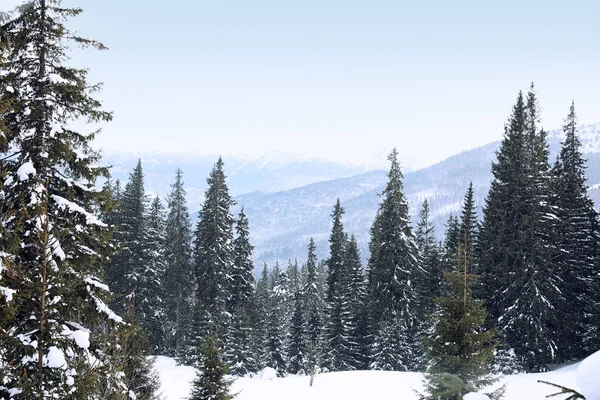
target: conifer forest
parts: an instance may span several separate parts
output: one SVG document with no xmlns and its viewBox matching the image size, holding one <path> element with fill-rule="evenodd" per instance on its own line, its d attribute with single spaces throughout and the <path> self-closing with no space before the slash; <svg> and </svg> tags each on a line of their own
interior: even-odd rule
<svg viewBox="0 0 600 400">
<path fill-rule="evenodd" d="M 68 29 L 66 22 L 83 12 L 54 0 L 31 0 L 13 12 L 0 15 L 0 399 L 161 399 L 160 378 L 151 356 L 166 356 L 198 372 L 189 388 L 190 399 L 231 399 L 233 380 L 272 371 L 277 377 L 308 376 L 311 387 L 324 373 L 368 370 L 424 373 L 419 398 L 459 400 L 472 392 L 486 393 L 488 399 L 504 398 L 506 387 L 497 384 L 504 375 L 543 373 L 565 364 L 578 362 L 600 350 L 600 216 L 586 184 L 586 161 L 579 141 L 576 102 L 564 111 L 564 137 L 558 157 L 551 159 L 539 98 L 534 84 L 514 94 L 514 103 L 505 105 L 506 117 L 501 144 L 490 167 L 494 178 L 484 204 L 476 204 L 472 185 L 465 187 L 460 212 L 449 215 L 444 232 L 435 232 L 428 200 L 410 205 L 419 215 L 410 215 L 399 151 L 392 149 L 387 157 L 387 182 L 369 233 L 368 254 L 361 254 L 355 236 L 344 229 L 344 203 L 331 204 L 327 258 L 318 259 L 314 238 L 295 238 L 305 242 L 305 257 L 256 266 L 253 260 L 252 221 L 231 195 L 225 170 L 226 156 L 216 159 L 207 180 L 207 190 L 189 208 L 185 171 L 174 165 L 169 194 L 164 199 L 145 190 L 144 160 L 140 160 L 125 182 L 115 178 L 92 141 L 114 117 L 99 101 L 101 85 L 90 81 L 86 66 L 69 63 L 70 48 L 81 47 L 87 52 L 105 51 L 105 45 Z"/>
</svg>

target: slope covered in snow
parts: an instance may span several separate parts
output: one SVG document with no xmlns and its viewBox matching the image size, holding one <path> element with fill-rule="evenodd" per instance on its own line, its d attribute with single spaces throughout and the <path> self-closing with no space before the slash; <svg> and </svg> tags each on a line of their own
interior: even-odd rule
<svg viewBox="0 0 600 400">
<path fill-rule="evenodd" d="M 284 378 L 267 379 L 255 378 L 239 378 L 233 383 L 232 392 L 239 393 L 237 400 L 359 400 L 371 399 L 386 400 L 417 400 L 416 390 L 422 390 L 422 374 L 407 372 L 367 371 L 323 373 L 316 377 L 313 387 L 309 387 L 309 376 L 291 376 Z M 505 400 L 541 400 L 559 390 L 536 382 L 543 380 L 577 389 L 576 364 L 549 373 L 523 374 L 505 377 L 506 389 Z M 156 366 L 162 382 L 162 393 L 166 400 L 182 400 L 187 398 L 195 372 L 193 368 L 175 365 L 175 361 L 166 357 L 157 357 Z M 567 396 L 556 396 L 556 400 L 562 400 Z M 596 373 L 600 379 L 600 370 Z"/>
</svg>

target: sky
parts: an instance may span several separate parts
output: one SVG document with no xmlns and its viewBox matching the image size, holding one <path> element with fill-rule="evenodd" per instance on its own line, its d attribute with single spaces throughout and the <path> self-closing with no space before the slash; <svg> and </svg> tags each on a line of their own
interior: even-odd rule
<svg viewBox="0 0 600 400">
<path fill-rule="evenodd" d="M 346 162 L 367 163 L 397 147 L 405 166 L 422 168 L 458 152 L 499 140 L 519 90 L 527 90 L 534 81 L 542 110 L 542 125 L 548 129 L 559 128 L 574 98 L 581 123 L 600 122 L 600 2 L 596 0 L 411 1 L 255 0 L 168 0 L 63 0 L 63 5 L 79 5 L 85 12 L 68 24 L 81 35 L 99 40 L 110 49 L 103 52 L 74 50 L 71 63 L 89 68 L 90 81 L 105 83 L 100 97 L 106 108 L 114 112 L 114 121 L 105 125 L 96 145 L 110 151 L 189 152 L 231 154 L 279 150 Z M 12 7 L 18 0 L 0 0 L 0 9 Z"/>
</svg>

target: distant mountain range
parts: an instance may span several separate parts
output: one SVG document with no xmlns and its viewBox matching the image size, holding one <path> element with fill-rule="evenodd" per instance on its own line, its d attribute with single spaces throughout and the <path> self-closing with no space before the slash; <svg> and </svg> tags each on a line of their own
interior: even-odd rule
<svg viewBox="0 0 600 400">
<path fill-rule="evenodd" d="M 305 158 L 278 152 L 269 152 L 256 158 L 228 157 L 224 159 L 229 187 L 238 204 L 237 209 L 243 206 L 249 218 L 252 243 L 256 246 L 254 254 L 257 269 L 265 262 L 272 266 L 276 260 L 285 265 L 289 259 L 305 260 L 306 248 L 310 236 L 316 240 L 318 257 L 327 258 L 332 208 L 338 196 L 346 212 L 343 220 L 346 232 L 356 235 L 364 260 L 367 256 L 369 230 L 380 200 L 378 194 L 382 192 L 387 179 L 385 170 L 367 171 L 366 167 L 347 165 L 315 158 Z M 492 178 L 490 167 L 500 143 L 496 142 L 458 154 L 427 168 L 405 173 L 404 184 L 412 215 L 416 215 L 423 200 L 428 199 L 431 205 L 431 213 L 438 237 L 442 239 L 448 214 L 458 212 L 469 182 L 473 182 L 477 204 L 482 207 Z M 146 190 L 162 197 L 167 193 L 177 167 L 183 169 L 191 213 L 195 216 L 201 203 L 207 175 L 219 156 L 182 154 L 148 155 L 139 155 L 142 160 L 146 181 Z M 600 124 L 580 126 L 579 135 L 588 164 L 587 174 L 590 193 L 596 204 L 600 204 Z M 104 157 L 113 167 L 113 176 L 126 181 L 139 156 L 128 154 L 110 154 Z M 554 160 L 564 137 L 561 130 L 549 131 L 550 158 Z"/>
<path fill-rule="evenodd" d="M 256 191 L 273 192 L 291 189 L 317 182 L 358 175 L 367 171 L 368 167 L 343 164 L 322 159 L 305 157 L 295 154 L 273 151 L 269 151 L 260 156 L 228 156 L 224 158 L 227 180 L 232 196 Z M 169 192 L 177 167 L 182 169 L 191 212 L 198 211 L 207 185 L 206 178 L 220 156 L 215 154 L 171 153 L 162 154 L 150 153 L 108 153 L 103 156 L 104 162 L 112 166 L 111 173 L 113 178 L 126 182 L 137 161 L 141 160 L 145 178 L 145 188 L 147 192 L 162 198 Z"/>
<path fill-rule="evenodd" d="M 369 172 L 356 176 L 321 182 L 277 193 L 251 193 L 237 197 L 238 204 L 244 208 L 250 219 L 251 237 L 255 246 L 255 260 L 260 266 L 264 261 L 271 265 L 276 261 L 286 264 L 288 259 L 305 260 L 309 237 L 314 237 L 317 247 L 317 253 L 320 258 L 328 257 L 328 238 L 331 227 L 331 214 L 335 201 L 339 197 L 346 212 L 343 219 L 345 231 L 356 236 L 364 259 L 368 256 L 369 230 L 380 201 L 378 194 L 383 191 L 387 179 L 385 170 Z M 459 212 L 468 183 L 472 181 L 479 210 L 483 204 L 492 179 L 491 164 L 495 159 L 495 151 L 499 148 L 500 142 L 495 142 L 478 148 L 460 153 L 430 167 L 405 174 L 404 186 L 414 220 L 423 201 L 427 198 L 431 205 L 431 214 L 438 238 L 442 239 L 445 229 L 445 224 L 450 214 Z M 587 175 L 590 193 L 596 204 L 600 204 L 600 124 L 582 126 L 579 134 L 588 163 Z M 552 161 L 556 157 L 563 137 L 562 131 L 549 131 L 549 142 Z"/>
</svg>

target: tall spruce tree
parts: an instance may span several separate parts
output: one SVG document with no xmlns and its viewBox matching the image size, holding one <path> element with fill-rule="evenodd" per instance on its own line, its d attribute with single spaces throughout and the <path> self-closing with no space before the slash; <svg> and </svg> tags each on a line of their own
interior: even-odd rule
<svg viewBox="0 0 600 400">
<path fill-rule="evenodd" d="M 273 368 L 277 371 L 277 376 L 284 376 L 287 372 L 287 352 L 286 347 L 287 332 L 289 331 L 290 303 L 290 294 L 288 291 L 288 285 L 286 273 L 281 271 L 277 263 L 271 272 L 269 290 L 268 306 L 266 316 L 267 325 L 266 330 L 266 355 L 265 353 L 266 366 Z"/>
<path fill-rule="evenodd" d="M 370 277 L 369 286 L 375 321 L 375 339 L 381 346 L 378 359 L 386 360 L 384 364 L 393 368 L 402 370 L 411 369 L 415 362 L 416 344 L 408 338 L 416 332 L 416 298 L 415 285 L 411 284 L 419 274 L 418 250 L 409 221 L 408 204 L 403 191 L 403 177 L 397 157 L 398 151 L 394 149 L 389 157 L 391 164 L 386 187 L 383 193 L 383 200 L 372 229 L 372 253 L 369 268 Z M 397 353 L 382 355 L 381 351 L 392 351 Z M 386 333 L 393 332 L 392 336 Z M 389 343 L 383 343 L 389 339 Z"/>
<path fill-rule="evenodd" d="M 479 225 L 474 197 L 473 186 L 471 182 L 465 194 L 460 218 L 460 222 L 457 241 L 461 254 L 467 254 L 467 260 L 466 269 L 472 273 L 477 273 L 477 269 L 476 260 L 474 256 L 477 243 L 478 231 Z"/>
<path fill-rule="evenodd" d="M 165 255 L 166 269 L 164 279 L 165 304 L 166 316 L 166 341 L 167 355 L 181 355 L 190 336 L 194 283 L 191 256 L 191 224 L 188 209 L 186 203 L 186 194 L 181 169 L 177 169 L 175 181 L 171 186 L 171 190 L 167 198 L 168 212 L 165 227 Z"/>
<path fill-rule="evenodd" d="M 155 197 L 151 203 L 148 211 L 145 216 L 143 246 L 145 251 L 144 258 L 144 268 L 140 274 L 135 295 L 136 314 L 142 326 L 147 332 L 149 345 L 154 354 L 164 354 L 165 348 L 166 326 L 165 321 L 166 317 L 164 296 L 164 277 L 166 269 L 165 244 L 165 213 L 164 208 L 159 198 Z"/>
<path fill-rule="evenodd" d="M 145 229 L 146 215 L 148 208 L 148 201 L 144 189 L 144 178 L 141 161 L 140 159 L 132 172 L 117 204 L 118 209 L 115 216 L 116 230 L 114 234 L 114 239 L 120 249 L 112 258 L 106 269 L 108 284 L 117 295 L 116 301 L 112 304 L 119 313 L 124 314 L 128 301 L 124 297 L 133 295 L 138 286 L 138 282 L 142 279 L 146 265 L 145 238 L 146 240 Z"/>
<path fill-rule="evenodd" d="M 205 193 L 205 198 L 194 234 L 194 267 L 196 279 L 196 307 L 203 310 L 216 325 L 215 328 L 219 333 L 228 323 L 227 305 L 230 301 L 231 277 L 234 265 L 233 229 L 234 219 L 230 210 L 234 203 L 229 193 L 223 168 L 224 164 L 220 157 L 207 178 L 208 188 Z M 194 332 L 199 337 L 204 337 L 208 331 Z"/>
<path fill-rule="evenodd" d="M 599 238 L 598 215 L 587 192 L 585 172 L 586 162 L 581 153 L 581 144 L 577 136 L 577 119 L 573 102 L 563 127 L 565 138 L 562 144 L 558 159 L 553 169 L 554 181 L 556 192 L 558 219 L 557 230 L 559 251 L 555 257 L 561 272 L 561 290 L 566 297 L 565 309 L 561 310 L 560 320 L 570 322 L 560 324 L 560 346 L 564 359 L 569 360 L 582 358 L 588 352 L 592 352 L 600 348 L 600 340 L 598 336 L 600 325 L 591 321 L 589 317 L 598 317 L 598 282 Z"/>
<path fill-rule="evenodd" d="M 557 310 L 561 309 L 564 299 L 559 287 L 558 278 L 551 257 L 555 247 L 550 235 L 551 223 L 556 217 L 553 213 L 549 192 L 547 149 L 544 132 L 536 127 L 539 119 L 534 91 L 530 91 L 526 102 L 520 92 L 505 130 L 505 135 L 492 168 L 494 178 L 484 207 L 484 220 L 479 237 L 478 256 L 486 307 L 489 313 L 488 327 L 498 327 L 503 337 L 502 351 L 514 351 L 514 361 L 520 369 L 527 371 L 547 370 L 548 365 L 558 360 L 557 335 Z"/>
<path fill-rule="evenodd" d="M 322 355 L 322 343 L 323 319 L 322 315 L 323 305 L 323 299 L 319 289 L 319 280 L 317 264 L 316 247 L 313 238 L 309 238 L 308 253 L 306 267 L 307 276 L 303 292 L 306 312 L 306 328 L 305 328 L 308 351 L 307 367 L 311 370 L 315 370 L 320 366 Z"/>
<path fill-rule="evenodd" d="M 268 311 L 270 307 L 270 298 L 269 275 L 267 264 L 265 263 L 262 268 L 260 277 L 256 285 L 256 290 L 253 303 L 252 340 L 252 350 L 256 360 L 257 370 L 264 368 L 267 364 L 268 358 L 268 351 L 266 346 L 268 334 L 267 330 L 268 324 L 267 319 Z"/>
<path fill-rule="evenodd" d="M 344 211 L 338 198 L 332 214 L 333 225 L 330 237 L 330 258 L 326 261 L 328 270 L 326 294 L 327 316 L 325 329 L 327 354 L 324 361 L 329 370 L 336 371 L 354 369 L 352 360 L 355 344 L 351 342 L 352 314 L 350 309 L 349 286 L 349 275 L 345 261 L 345 250 L 347 237 L 343 230 L 342 217 Z"/>
<path fill-rule="evenodd" d="M 422 204 L 415 234 L 415 238 L 419 251 L 419 257 L 422 270 L 419 275 L 419 279 L 416 281 L 418 298 L 417 299 L 417 315 L 418 337 L 422 338 L 430 327 L 429 314 L 433 312 L 435 305 L 433 300 L 441 295 L 442 291 L 443 276 L 442 271 L 442 263 L 439 246 L 435 238 L 435 230 L 433 225 L 430 220 L 430 214 L 429 203 L 426 199 Z M 423 359 L 418 367 L 422 370 L 424 357 L 418 357 Z"/>
<path fill-rule="evenodd" d="M 234 258 L 233 267 L 231 273 L 231 283 L 229 291 L 229 301 L 228 308 L 230 313 L 234 313 L 247 307 L 251 297 L 253 296 L 255 283 L 253 273 L 254 265 L 252 259 L 252 255 L 253 247 L 250 242 L 249 235 L 248 219 L 242 207 L 236 222 L 236 237 L 233 242 Z"/>
<path fill-rule="evenodd" d="M 361 261 L 361 257 L 357 242 L 355 237 L 352 234 L 346 245 L 345 258 L 345 264 L 347 272 L 346 278 L 347 294 L 345 297 L 345 308 L 349 312 L 342 314 L 348 316 L 345 326 L 350 351 L 345 356 L 349 370 L 367 369 L 369 361 L 369 349 L 370 343 L 369 338 L 370 316 L 366 300 L 367 295 L 366 284 Z"/>
<path fill-rule="evenodd" d="M 304 308 L 304 298 L 301 291 L 297 290 L 294 294 L 294 306 L 293 313 L 290 325 L 287 354 L 288 364 L 287 369 L 290 374 L 306 373 L 306 358 L 308 354 L 308 349 L 306 343 Z"/>
<path fill-rule="evenodd" d="M 100 155 L 89 146 L 96 133 L 76 130 L 72 122 L 86 120 L 97 123 L 111 120 L 112 114 L 102 110 L 100 102 L 89 95 L 100 87 L 87 82 L 87 70 L 74 68 L 67 61 L 69 44 L 105 49 L 100 43 L 80 37 L 67 29 L 64 22 L 80 13 L 81 9 L 63 8 L 58 0 L 33 0 L 21 7 L 15 15 L 0 26 L 7 48 L 2 50 L 4 65 L 0 74 L 3 101 L 8 100 L 11 107 L 2 111 L 4 121 L 0 159 L 4 159 L 1 178 L 4 196 L 0 204 L 0 225 L 6 230 L 0 239 L 0 250 L 13 252 L 7 265 L 3 265 L 1 283 L 13 294 L 11 314 L 2 320 L 4 332 L 0 337 L 0 364 L 4 365 L 0 397 L 36 399 L 54 398 L 73 399 L 117 396 L 124 390 L 137 390 L 127 387 L 123 369 L 115 370 L 113 352 L 117 346 L 108 339 L 122 320 L 104 304 L 108 294 L 102 281 L 103 263 L 110 251 L 108 243 L 109 228 L 97 218 L 98 211 L 106 211 L 108 192 L 96 190 L 96 179 L 107 174 L 107 169 L 100 166 Z M 107 373 L 117 371 L 109 380 Z"/>
</svg>

